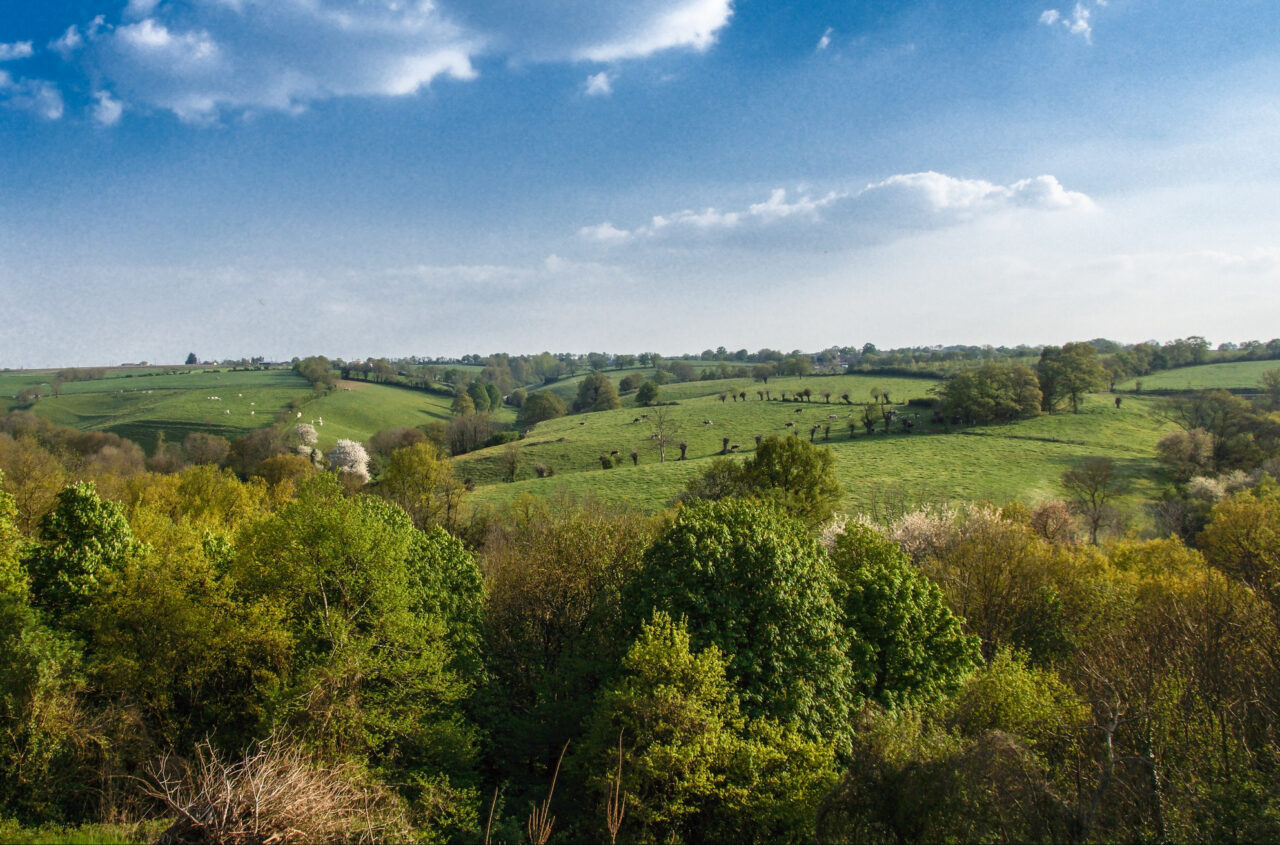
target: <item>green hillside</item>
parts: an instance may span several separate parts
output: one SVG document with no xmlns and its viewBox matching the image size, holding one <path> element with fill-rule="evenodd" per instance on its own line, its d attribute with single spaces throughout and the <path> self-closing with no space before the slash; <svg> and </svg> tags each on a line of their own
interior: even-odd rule
<svg viewBox="0 0 1280 845">
<path fill-rule="evenodd" d="M 332 394 L 316 398 L 309 382 L 288 369 L 257 370 L 183 369 L 173 370 L 109 369 L 101 379 L 63 383 L 60 396 L 48 395 L 55 371 L 0 373 L 0 411 L 18 407 L 12 396 L 25 387 L 45 385 L 45 396 L 29 410 L 56 423 L 80 429 L 110 431 L 139 443 L 150 453 L 162 431 L 169 442 L 179 442 L 191 431 L 209 432 L 232 438 L 271 424 L 278 418 L 317 423 L 322 449 L 342 438 L 366 440 L 382 428 L 421 425 L 432 420 L 448 420 L 450 399 L 436 394 L 367 382 L 342 382 Z M 508 410 L 504 418 L 514 418 Z"/>
<path fill-rule="evenodd" d="M 1131 391 L 1137 389 L 1137 383 L 1141 382 L 1142 390 L 1181 391 L 1216 389 L 1243 390 L 1259 388 L 1262 374 L 1267 370 L 1280 369 L 1280 361 L 1270 360 L 1212 364 L 1159 371 L 1116 384 L 1117 390 Z"/>
<path fill-rule="evenodd" d="M 1061 413 L 1012 424 L 941 433 L 923 409 L 915 433 L 905 435 L 895 423 L 890 434 L 867 435 L 860 424 L 851 439 L 848 421 L 860 422 L 862 407 L 770 401 L 723 402 L 711 394 L 663 407 L 678 431 L 671 442 L 688 442 L 687 461 L 678 461 L 679 449 L 669 446 L 666 463 L 660 463 L 652 436 L 654 416 L 660 409 L 625 409 L 563 418 L 539 424 L 520 445 L 521 469 L 516 483 L 502 483 L 501 446 L 457 458 L 458 473 L 478 485 L 473 501 L 497 505 L 523 493 L 538 495 L 561 492 L 648 510 L 663 506 L 722 449 L 724 436 L 744 454 L 754 449 L 754 435 L 787 435 L 795 428 L 805 438 L 814 423 L 823 426 L 815 440 L 834 449 L 838 476 L 848 492 L 843 508 L 862 511 L 891 499 L 927 500 L 1040 499 L 1059 496 L 1058 477 L 1078 459 L 1099 454 L 1115 458 L 1136 481 L 1135 493 L 1151 494 L 1158 484 L 1154 445 L 1170 429 L 1149 414 L 1151 400 L 1130 397 L 1117 410 L 1110 395 L 1091 396 L 1079 415 Z M 622 465 L 604 470 L 598 457 L 617 450 L 624 459 Z M 556 475 L 546 479 L 532 477 L 538 463 L 551 467 Z M 638 452 L 639 465 L 632 465 L 631 450 Z M 910 396 L 912 386 L 904 386 L 902 396 Z M 915 408 L 899 409 L 915 418 Z M 806 377 L 806 385 L 824 380 Z"/>
</svg>

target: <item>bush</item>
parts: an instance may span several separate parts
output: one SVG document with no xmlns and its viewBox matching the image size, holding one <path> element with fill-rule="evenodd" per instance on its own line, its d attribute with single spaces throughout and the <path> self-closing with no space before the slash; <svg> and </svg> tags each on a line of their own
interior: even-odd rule
<svg viewBox="0 0 1280 845">
<path fill-rule="evenodd" d="M 290 742 L 273 737 L 255 744 L 236 758 L 222 756 L 207 742 L 197 745 L 195 759 L 187 762 L 166 754 L 147 768 L 143 790 L 178 818 L 160 837 L 164 842 L 275 843 L 304 842 L 330 843 L 402 839 L 409 833 L 401 810 L 387 795 L 364 784 L 360 771 L 352 764 L 325 765 Z"/>
</svg>

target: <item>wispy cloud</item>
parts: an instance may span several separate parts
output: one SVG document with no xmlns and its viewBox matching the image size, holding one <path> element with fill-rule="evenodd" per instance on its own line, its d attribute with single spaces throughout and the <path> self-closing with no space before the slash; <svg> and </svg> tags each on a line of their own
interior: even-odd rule
<svg viewBox="0 0 1280 845">
<path fill-rule="evenodd" d="M 1093 10 L 1084 2 L 1077 2 L 1069 14 L 1053 9 L 1044 10 L 1039 17 L 1039 23 L 1052 27 L 1060 25 L 1069 33 L 1081 37 L 1087 43 L 1092 44 L 1093 28 L 1092 18 Z M 1093 8 L 1101 8 L 1108 6 L 1108 0 L 1094 0 Z"/>
<path fill-rule="evenodd" d="M 15 78 L 9 72 L 0 70 L 0 104 L 15 109 L 32 112 L 48 120 L 58 120 L 64 115 L 65 105 L 61 91 L 54 83 L 40 79 Z"/>
<path fill-rule="evenodd" d="M 962 179 L 934 172 L 895 175 L 854 192 L 833 192 L 817 197 L 803 194 L 791 199 L 785 189 L 775 189 L 768 199 L 734 211 L 711 207 L 700 210 L 686 210 L 654 216 L 649 223 L 625 230 L 609 222 L 581 228 L 577 235 L 586 241 L 614 245 L 645 241 L 692 244 L 741 239 L 748 244 L 767 234 L 800 240 L 817 235 L 827 238 L 851 237 L 856 240 L 900 232 L 956 225 L 999 213 L 1026 211 L 1089 211 L 1096 206 L 1086 194 L 1065 189 L 1054 176 L 1045 175 L 1002 185 L 983 180 Z"/>
<path fill-rule="evenodd" d="M 612 76 L 606 71 L 601 71 L 588 77 L 584 86 L 584 93 L 588 96 L 607 96 L 612 94 Z"/>
<path fill-rule="evenodd" d="M 33 46 L 31 41 L 20 41 L 22 42 L 4 43 L 0 43 L 0 62 L 14 61 L 31 57 L 34 53 Z"/>
<path fill-rule="evenodd" d="M 831 43 L 833 32 L 833 27 L 827 27 L 820 38 L 816 46 L 816 50 L 823 51 L 829 47 Z"/>
</svg>

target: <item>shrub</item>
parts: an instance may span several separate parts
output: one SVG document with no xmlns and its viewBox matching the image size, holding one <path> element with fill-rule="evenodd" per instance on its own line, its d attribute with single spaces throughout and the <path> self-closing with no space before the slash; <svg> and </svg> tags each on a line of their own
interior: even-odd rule
<svg viewBox="0 0 1280 845">
<path fill-rule="evenodd" d="M 272 737 L 251 746 L 237 758 L 223 756 L 207 742 L 197 745 L 194 760 L 186 761 L 167 754 L 147 767 L 143 790 L 178 818 L 163 834 L 160 841 L 175 842 L 264 843 L 314 842 L 330 843 L 398 839 L 408 833 L 401 810 L 387 795 L 364 784 L 359 770 L 351 764 L 325 765 L 288 741 Z"/>
</svg>

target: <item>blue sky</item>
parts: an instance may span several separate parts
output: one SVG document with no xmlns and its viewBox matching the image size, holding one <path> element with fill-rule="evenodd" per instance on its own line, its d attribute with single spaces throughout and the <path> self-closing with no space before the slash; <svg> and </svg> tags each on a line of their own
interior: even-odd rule
<svg viewBox="0 0 1280 845">
<path fill-rule="evenodd" d="M 819 349 L 833 344 L 1042 343 L 1105 336 L 1127 341 L 1201 334 L 1214 342 L 1280 336 L 1280 5 L 1268 0 L 1100 0 L 973 3 L 765 2 L 758 0 L 530 0 L 76 0 L 0 0 L 0 288 L 7 304 L 0 366 L 34 366 L 252 355 L 444 355 L 499 351 L 696 351 L 709 346 Z"/>
</svg>

